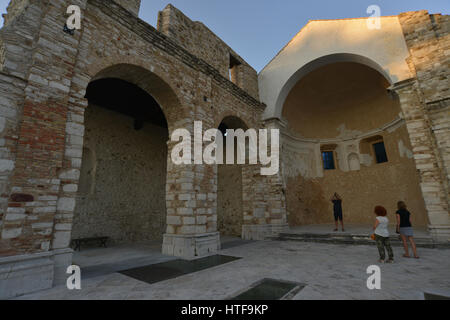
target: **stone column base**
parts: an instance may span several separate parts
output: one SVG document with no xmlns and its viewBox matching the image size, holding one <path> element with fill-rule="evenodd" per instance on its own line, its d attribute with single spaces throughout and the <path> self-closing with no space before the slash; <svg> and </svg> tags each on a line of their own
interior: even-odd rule
<svg viewBox="0 0 450 320">
<path fill-rule="evenodd" d="M 66 283 L 67 279 L 70 275 L 66 273 L 68 266 L 72 265 L 72 261 L 73 251 L 70 247 L 65 249 L 58 249 L 51 251 L 53 255 L 52 259 L 54 262 L 54 277 L 53 286 L 62 285 Z"/>
<path fill-rule="evenodd" d="M 429 225 L 428 228 L 430 234 L 435 242 L 443 242 L 447 243 L 450 242 L 450 225 Z"/>
<path fill-rule="evenodd" d="M 29 293 L 51 288 L 53 283 L 54 271 L 54 262 L 52 258 L 52 252 L 44 252 L 42 253 L 38 253 L 5 257 L 0 258 L 0 299 L 6 299 Z"/>
<path fill-rule="evenodd" d="M 220 234 L 218 231 L 213 233 L 187 235 L 164 234 L 162 250 L 162 253 L 167 255 L 179 257 L 187 259 L 191 259 L 205 256 L 217 253 L 221 249 L 220 240 Z"/>
<path fill-rule="evenodd" d="M 242 225 L 242 239 L 247 240 L 263 240 L 270 236 L 276 235 L 283 232 L 286 232 L 289 228 L 288 224 L 266 224 L 258 225 Z"/>
</svg>

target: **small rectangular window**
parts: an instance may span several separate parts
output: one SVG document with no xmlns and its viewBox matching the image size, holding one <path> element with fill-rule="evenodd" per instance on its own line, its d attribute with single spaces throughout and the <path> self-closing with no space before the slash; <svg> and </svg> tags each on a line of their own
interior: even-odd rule
<svg viewBox="0 0 450 320">
<path fill-rule="evenodd" d="M 325 171 L 326 170 L 334 170 L 335 168 L 334 156 L 334 152 L 332 151 L 323 151 L 322 154 L 323 162 Z"/>
<path fill-rule="evenodd" d="M 240 64 L 241 66 L 241 62 L 236 58 L 232 55 L 230 53 L 230 57 L 229 74 L 229 78 L 233 83 L 237 84 L 237 69 Z"/>
<path fill-rule="evenodd" d="M 386 151 L 385 147 L 384 142 L 377 142 L 379 143 L 374 143 L 373 146 L 374 151 L 377 164 L 378 163 L 383 163 L 388 162 L 387 154 Z"/>
</svg>

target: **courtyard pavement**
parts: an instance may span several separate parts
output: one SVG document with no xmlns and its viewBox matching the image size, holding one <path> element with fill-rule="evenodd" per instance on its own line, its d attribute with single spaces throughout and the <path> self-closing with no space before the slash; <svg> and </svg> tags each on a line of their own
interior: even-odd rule
<svg viewBox="0 0 450 320">
<path fill-rule="evenodd" d="M 339 234 L 348 235 L 369 235 L 373 233 L 372 224 L 363 225 L 361 224 L 350 224 L 344 223 L 345 232 L 341 232 L 341 226 L 339 223 L 339 231 L 335 232 L 333 231 L 335 228 L 335 224 L 324 224 L 310 225 L 290 227 L 289 229 L 289 233 L 298 234 L 304 233 L 321 234 L 334 234 L 341 235 Z M 414 227 L 414 234 L 415 238 L 431 238 L 426 228 L 420 227 Z M 388 228 L 390 235 L 395 235 L 395 225 L 390 224 Z"/>
<path fill-rule="evenodd" d="M 408 259 L 402 257 L 403 249 L 394 247 L 395 264 L 378 264 L 378 254 L 375 246 L 342 245 L 280 241 L 242 242 L 238 245 L 234 244 L 221 251 L 220 254 L 243 258 L 238 260 L 201 271 L 152 284 L 142 282 L 116 272 L 85 278 L 82 271 L 82 290 L 69 290 L 63 286 L 20 297 L 17 299 L 142 299 L 195 300 L 202 299 L 209 300 L 230 298 L 263 278 L 270 278 L 298 282 L 306 285 L 304 289 L 294 296 L 293 300 L 316 299 L 324 300 L 357 299 L 423 299 L 424 292 L 450 296 L 450 249 L 419 249 L 420 259 Z M 375 264 L 381 267 L 381 290 L 369 290 L 365 284 L 370 274 L 366 274 L 367 267 Z M 157 253 L 160 247 L 154 246 L 155 263 L 172 259 Z M 138 257 L 131 254 L 131 260 Z"/>
</svg>

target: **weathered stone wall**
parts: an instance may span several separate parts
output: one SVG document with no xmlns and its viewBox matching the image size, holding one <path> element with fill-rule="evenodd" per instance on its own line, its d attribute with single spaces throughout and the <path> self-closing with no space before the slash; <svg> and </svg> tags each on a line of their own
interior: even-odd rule
<svg viewBox="0 0 450 320">
<path fill-rule="evenodd" d="M 224 235 L 241 236 L 244 213 L 243 209 L 242 178 L 242 166 L 238 165 L 218 165 L 218 177 L 217 186 L 218 190 L 217 199 L 217 208 L 218 230 Z"/>
<path fill-rule="evenodd" d="M 17 146 L 16 142 L 20 116 L 23 105 L 23 90 L 25 86 L 25 82 L 19 78 L 13 77 L 0 73 L 0 110 L 1 114 L 0 119 L 0 231 L 2 230 L 3 218 L 5 212 L 8 205 L 9 196 L 11 185 L 10 178 L 15 166 L 15 154 Z"/>
<path fill-rule="evenodd" d="M 138 16 L 140 8 L 141 2 L 141 0 L 113 0 L 123 7 L 128 10 L 135 15 Z"/>
<path fill-rule="evenodd" d="M 373 208 L 377 205 L 382 205 L 386 207 L 390 215 L 390 222 L 395 223 L 396 202 L 401 200 L 406 202 L 413 216 L 413 223 L 418 226 L 427 226 L 428 219 L 419 185 L 419 179 L 413 158 L 406 127 L 404 123 L 381 133 L 384 141 L 389 162 L 379 164 L 375 163 L 372 153 L 366 154 L 362 147 L 361 143 L 364 139 L 349 140 L 338 142 L 335 154 L 336 170 L 323 170 L 320 149 L 321 144 L 292 142 L 289 137 L 285 137 L 283 153 L 283 159 L 285 171 L 288 218 L 291 225 L 329 223 L 333 221 L 332 205 L 330 200 L 335 191 L 344 199 L 344 220 L 351 223 L 370 224 L 373 217 Z M 357 168 L 350 168 L 348 161 L 350 155 L 356 155 L 358 162 Z"/>
<path fill-rule="evenodd" d="M 252 96 L 257 99 L 259 96 L 258 91 L 257 72 L 247 64 L 244 60 L 201 22 L 193 22 L 180 11 L 171 5 L 168 5 L 164 10 L 159 13 L 158 26 L 158 30 L 165 34 L 199 58 L 203 60 L 219 71 L 221 75 L 228 79 L 230 78 L 230 57 L 232 56 L 239 64 L 233 72 L 233 82 Z"/>
<path fill-rule="evenodd" d="M 204 129 L 216 128 L 225 115 L 235 115 L 254 128 L 260 127 L 259 119 L 264 108 L 256 98 L 237 86 L 208 64 L 112 1 L 89 0 L 69 3 L 80 5 L 83 11 L 82 29 L 73 35 L 62 32 L 68 2 L 49 3 L 38 10 L 31 6 L 25 7 L 25 16 L 45 12 L 37 26 L 41 31 L 32 33 L 37 45 L 24 55 L 32 65 L 35 61 L 46 68 L 28 67 L 26 62 L 15 68 L 12 63 L 7 71 L 23 78 L 28 88 L 24 97 L 24 111 L 17 152 L 15 169 L 10 180 L 12 189 L 22 195 L 10 202 L 2 232 L 2 255 L 67 249 L 72 235 L 72 228 L 82 164 L 83 142 L 85 131 L 86 87 L 91 80 L 112 77 L 131 82 L 151 94 L 160 104 L 167 120 L 170 132 L 178 128 L 192 129 L 194 120 L 203 120 Z M 167 224 L 164 253 L 182 256 L 194 256 L 217 250 L 218 243 L 217 222 L 217 167 L 197 165 L 175 165 L 167 158 L 166 202 Z M 244 208 L 247 223 L 269 223 L 273 217 L 280 220 L 279 204 L 265 205 L 262 212 L 264 219 L 252 219 L 255 213 L 254 206 L 261 205 L 251 198 L 246 200 Z M 260 194 L 262 199 L 267 187 L 262 177 L 242 191 L 246 195 Z M 4 56 L 13 57 L 14 48 L 6 48 Z M 204 242 L 192 241 L 197 235 L 208 238 Z M 175 144 L 171 142 L 168 146 L 168 155 Z M 19 31 L 10 28 L 13 35 Z M 9 191 L 4 197 L 12 198 Z"/>
<path fill-rule="evenodd" d="M 7 210 L 8 202 L 11 191 L 11 175 L 15 166 L 19 130 L 23 112 L 23 107 L 25 95 L 24 90 L 27 84 L 26 77 L 31 61 L 32 53 L 31 49 L 35 43 L 35 38 L 32 36 L 37 33 L 39 29 L 44 8 L 38 4 L 29 4 L 28 1 L 11 1 L 8 9 L 8 13 L 4 15 L 5 21 L 4 26 L 0 32 L 0 67 L 1 73 L 0 80 L 1 84 L 0 89 L 0 104 L 1 108 L 0 117 L 0 138 L 1 150 L 0 161 L 1 165 L 0 174 L 0 232 L 2 231 L 3 217 Z M 0 251 L 4 243 L 0 240 Z M 20 217 L 16 215 L 13 217 Z"/>
<path fill-rule="evenodd" d="M 450 99 L 446 99 L 433 103 L 427 104 L 427 111 L 429 118 L 431 122 L 432 129 L 437 142 L 437 146 L 442 164 L 442 168 L 443 174 L 446 178 L 447 182 L 443 187 L 447 189 L 447 193 L 449 193 L 450 181 Z"/>
<path fill-rule="evenodd" d="M 22 114 L 16 116 L 21 123 L 16 138 L 17 148 L 15 153 L 16 159 L 14 170 L 10 179 L 9 203 L 2 228 L 1 254 L 22 253 L 49 250 L 53 231 L 53 220 L 59 203 L 61 208 L 70 209 L 73 203 L 64 198 L 58 198 L 60 183 L 57 173 L 62 166 L 68 103 L 67 94 L 70 89 L 73 68 L 77 50 L 71 49 L 78 46 L 79 35 L 70 38 L 58 28 L 54 28 L 55 22 L 54 17 L 58 15 L 62 28 L 65 19 L 61 12 L 65 12 L 68 4 L 64 1 L 50 3 L 34 2 L 27 7 L 2 34 L 3 44 L 24 37 L 21 48 L 25 51 L 22 57 L 13 51 L 18 47 L 9 47 L 5 45 L 5 58 L 3 71 L 20 78 L 26 81 Z M 84 8 L 84 1 L 72 1 L 71 4 L 77 4 Z"/>
<path fill-rule="evenodd" d="M 23 79 L 27 79 L 29 69 L 32 63 L 33 48 L 35 48 L 37 39 L 36 35 L 38 34 L 41 27 L 43 17 L 47 9 L 43 2 L 28 2 L 24 1 L 20 2 L 18 0 L 12 12 L 7 14 L 8 18 L 5 17 L 8 21 L 0 31 L 1 59 L 1 63 L 0 67 L 3 72 Z M 11 5 L 16 2 L 11 2 Z"/>
<path fill-rule="evenodd" d="M 396 224 L 397 201 L 405 201 L 412 215 L 411 219 L 414 226 L 427 227 L 428 219 L 420 189 L 420 182 L 413 158 L 405 124 L 391 132 L 383 132 L 383 138 L 389 162 L 377 164 L 374 160 L 369 164 L 361 163 L 360 170 L 344 172 L 340 170 L 324 170 L 324 177 L 319 180 L 325 194 L 328 207 L 327 213 L 329 221 L 333 221 L 331 198 L 334 192 L 338 192 L 344 200 L 343 204 L 344 216 L 347 222 L 369 224 L 373 221 L 373 210 L 376 205 L 383 205 L 388 211 L 388 217 L 391 224 Z"/>
<path fill-rule="evenodd" d="M 438 160 L 448 182 L 444 186 L 449 194 L 450 170 L 450 147 L 448 142 L 450 140 L 450 55 L 447 50 L 450 45 L 450 16 L 437 14 L 430 15 L 425 10 L 413 13 L 407 13 L 400 16 L 402 25 L 405 35 L 405 39 L 410 49 L 411 58 L 422 94 L 423 101 L 426 105 L 425 109 L 428 114 L 436 144 Z"/>
<path fill-rule="evenodd" d="M 450 16 L 431 15 L 426 11 L 400 13 L 399 18 L 410 55 L 408 62 L 412 73 L 416 78 L 406 82 L 397 84 L 394 88 L 399 95 L 407 124 L 417 168 L 420 174 L 422 192 L 430 219 L 430 229 L 434 235 L 447 239 L 450 237 L 449 194 L 449 152 L 448 142 L 450 138 L 450 125 L 449 108 L 450 88 L 449 84 L 450 64 L 450 56 L 448 49 L 450 42 Z"/>
<path fill-rule="evenodd" d="M 5 26 L 9 24 L 12 21 L 19 15 L 20 15 L 25 8 L 29 5 L 30 1 L 28 0 L 13 0 L 11 1 L 10 1 L 8 6 L 7 9 L 7 13 L 2 15 L 4 19 L 4 24 Z"/>
<path fill-rule="evenodd" d="M 161 239 L 165 229 L 166 218 L 165 197 L 168 134 L 166 129 L 147 124 L 139 131 L 133 128 L 133 118 L 93 105 L 88 105 L 85 116 L 85 133 L 84 148 L 89 150 L 92 159 L 88 159 L 82 164 L 81 173 L 82 178 L 86 170 L 92 170 L 82 190 L 80 185 L 74 216 L 72 238 L 100 236 L 109 236 L 115 243 Z"/>
</svg>

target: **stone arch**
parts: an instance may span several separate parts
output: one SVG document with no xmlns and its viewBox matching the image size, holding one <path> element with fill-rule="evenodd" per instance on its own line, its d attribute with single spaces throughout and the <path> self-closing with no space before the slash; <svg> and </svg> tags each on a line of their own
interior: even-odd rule
<svg viewBox="0 0 450 320">
<path fill-rule="evenodd" d="M 246 165 L 239 165 L 235 163 L 234 165 L 225 164 L 217 165 L 217 229 L 222 235 L 240 236 L 242 231 L 242 226 L 244 223 L 244 200 L 243 196 L 245 187 L 243 183 L 244 176 L 248 166 Z M 227 113 L 219 123 L 218 128 L 223 134 L 225 129 L 241 129 L 245 131 L 248 129 L 248 125 L 241 118 L 236 116 L 231 113 Z M 224 136 L 224 163 L 225 161 L 226 138 Z M 248 159 L 248 153 L 246 149 L 246 156 Z M 236 147 L 235 149 L 235 161 L 236 159 Z"/>
<path fill-rule="evenodd" d="M 133 184 L 131 178 L 123 182 L 124 189 L 134 189 L 134 192 L 124 192 L 126 199 L 129 199 L 130 204 L 124 211 L 128 210 L 132 213 L 145 212 L 146 220 L 138 221 L 134 223 L 135 227 L 127 224 L 122 237 L 120 234 L 120 225 L 125 226 L 117 216 L 110 220 L 116 221 L 109 231 L 114 235 L 118 235 L 115 240 L 119 241 L 140 241 L 148 239 L 143 236 L 140 238 L 144 233 L 144 229 L 156 237 L 162 236 L 166 228 L 167 206 L 166 201 L 170 198 L 166 196 L 171 192 L 167 187 L 167 181 L 171 179 L 172 171 L 176 169 L 171 168 L 170 155 L 168 144 L 169 137 L 171 132 L 180 126 L 180 121 L 186 119 L 180 100 L 176 91 L 163 77 L 153 71 L 138 65 L 125 63 L 112 64 L 105 67 L 97 65 L 89 70 L 90 75 L 89 77 L 90 81 L 87 85 L 85 99 L 88 100 L 88 85 L 105 81 L 121 81 L 127 84 L 131 87 L 135 87 L 144 95 L 148 94 L 152 99 L 152 106 L 156 104 L 162 115 L 158 115 L 158 120 L 161 116 L 166 128 L 154 129 L 146 127 L 142 130 L 138 129 L 135 122 L 133 127 L 132 122 L 126 121 L 123 126 L 114 128 L 122 130 L 125 126 L 130 127 L 128 133 L 139 140 L 130 139 L 128 143 L 122 139 L 120 143 L 126 143 L 131 151 L 135 152 L 129 160 L 125 161 L 130 167 L 127 172 L 132 176 L 133 166 L 139 166 L 140 170 L 144 170 L 141 175 L 133 175 L 137 177 L 144 177 L 136 182 L 137 184 L 146 177 L 150 180 L 149 173 L 152 178 L 152 183 L 158 184 L 157 190 L 153 190 L 156 198 L 150 204 L 143 201 L 132 201 L 132 198 L 141 199 L 143 191 L 139 191 L 132 188 Z M 95 203 L 95 201 L 85 201 L 84 197 L 96 197 L 96 192 L 89 192 L 82 195 L 78 193 L 76 204 L 76 209 L 81 202 L 80 212 L 83 214 L 83 220 L 90 221 L 87 213 L 91 210 L 96 210 L 89 203 Z M 74 228 L 72 238 L 76 235 L 83 237 L 91 236 L 91 233 L 97 231 L 89 229 L 83 230 L 80 226 L 84 221 L 73 221 Z M 93 115 L 91 110 L 94 106 L 89 106 L 85 113 L 83 124 L 88 129 L 86 121 L 86 115 L 90 115 L 91 122 L 89 128 L 93 128 L 92 121 L 97 121 L 102 118 L 97 114 L 101 108 L 97 107 L 97 111 Z M 146 147 L 151 148 L 155 147 L 165 152 L 156 152 L 154 157 L 150 155 L 146 156 L 144 151 L 145 147 L 137 148 L 132 148 L 133 144 L 137 145 L 139 142 L 143 146 L 146 142 L 151 144 Z M 103 166 L 95 166 L 97 175 L 100 175 L 107 180 L 108 174 L 104 174 L 108 169 Z M 110 121 L 118 124 L 120 120 L 114 114 L 114 109 L 109 111 L 108 115 L 112 116 Z M 121 188 L 122 182 L 116 182 L 117 187 L 114 190 L 110 188 L 111 193 L 115 192 L 120 195 L 116 189 Z M 82 146 L 87 142 L 85 141 L 79 146 L 82 148 L 91 145 Z M 81 166 L 81 174 L 85 165 L 82 161 Z M 142 202 L 142 205 L 130 205 L 137 202 Z M 92 234 L 92 236 L 103 236 L 103 234 Z M 116 197 L 111 197 L 111 203 L 113 203 Z M 111 151 L 116 147 L 111 143 Z M 124 114 L 131 121 L 130 115 Z M 120 153 L 120 150 L 115 150 L 114 153 Z M 85 140 L 86 136 L 90 132 L 85 132 Z M 100 189 L 101 178 L 98 183 Z M 96 158 L 102 158 L 101 154 Z M 88 167 L 93 166 L 89 162 Z M 108 201 L 106 195 L 104 201 Z M 105 136 L 105 139 L 112 140 Z M 112 182 L 106 185 L 113 185 Z M 79 186 L 82 181 L 78 181 Z M 137 131 L 140 131 L 140 137 Z M 153 159 L 148 161 L 144 159 Z M 147 106 L 146 102 L 143 106 Z M 123 159 L 115 159 L 118 161 Z M 146 135 L 147 139 L 142 134 Z"/>
<path fill-rule="evenodd" d="M 410 55 L 399 19 L 394 17 L 380 17 L 383 27 L 378 30 L 367 30 L 367 19 L 314 20 L 310 21 L 274 58 L 258 75 L 261 101 L 268 105 L 263 115 L 264 119 L 277 118 L 281 116 L 280 110 L 286 94 L 290 90 L 284 87 L 289 84 L 291 77 L 299 76 L 298 71 L 313 62 L 323 62 L 330 58 L 353 62 L 365 63 L 388 75 L 389 83 L 397 83 L 411 78 L 412 74 L 407 62 Z"/>
<path fill-rule="evenodd" d="M 350 53 L 337 53 L 320 57 L 309 62 L 304 65 L 295 72 L 284 84 L 276 99 L 275 106 L 275 116 L 281 119 L 282 110 L 285 102 L 289 94 L 295 85 L 304 77 L 315 70 L 334 63 L 345 62 L 350 62 L 362 64 L 377 71 L 387 80 L 388 84 L 386 88 L 394 83 L 393 77 L 376 62 L 364 56 Z"/>
<path fill-rule="evenodd" d="M 219 126 L 224 120 L 227 121 L 227 119 L 237 119 L 234 121 L 240 121 L 241 123 L 244 127 L 241 128 L 245 129 L 245 130 L 249 128 L 249 123 L 243 116 L 239 115 L 234 112 L 230 110 L 226 110 L 220 114 L 216 117 L 215 116 L 214 124 L 215 128 L 218 128 Z"/>
<path fill-rule="evenodd" d="M 286 150 L 291 157 L 286 159 L 286 166 L 293 172 L 300 172 L 300 168 L 309 165 L 305 159 L 294 160 L 294 155 L 301 152 L 319 161 L 325 155 L 330 160 L 330 154 L 322 153 L 337 150 L 332 153 L 335 167 L 327 166 L 326 170 L 318 171 L 316 177 L 303 177 L 300 173 L 293 177 L 288 177 L 287 188 L 289 214 L 295 216 L 294 223 L 319 223 L 325 218 L 320 212 L 326 212 L 330 204 L 326 196 L 337 192 L 348 199 L 346 203 L 347 221 L 351 223 L 367 223 L 368 217 L 363 213 L 370 210 L 369 202 L 373 200 L 368 195 L 372 190 L 376 190 L 373 197 L 380 203 L 394 203 L 396 198 L 401 198 L 408 194 L 419 200 L 410 203 L 418 214 L 417 224 L 424 225 L 423 204 L 420 199 L 419 185 L 413 162 L 399 158 L 394 151 L 390 160 L 390 151 L 396 149 L 396 140 L 408 138 L 403 122 L 398 120 L 401 109 L 398 99 L 395 95 L 391 95 L 388 89 L 394 80 L 381 66 L 369 59 L 353 54 L 336 54 L 323 57 L 312 61 L 293 74 L 284 86 L 284 90 L 290 90 L 280 109 L 281 115 L 286 122 L 286 141 L 291 144 L 293 150 Z M 377 143 L 379 159 L 384 159 L 382 151 L 384 146 L 380 144 L 380 134 L 385 136 L 387 158 L 391 161 L 378 160 L 379 165 L 372 165 L 374 159 L 373 144 Z M 305 196 L 300 203 L 294 196 L 309 187 L 313 181 L 317 181 L 320 192 Z M 321 149 L 321 144 L 335 144 L 335 148 Z M 395 187 L 397 181 L 409 181 Z M 370 181 L 370 188 L 360 181 Z M 365 144 L 366 139 L 374 137 Z"/>
<path fill-rule="evenodd" d="M 177 129 L 180 123 L 187 115 L 176 90 L 168 83 L 170 82 L 153 67 L 147 68 L 137 64 L 120 62 L 112 64 L 99 65 L 90 72 L 90 83 L 97 80 L 109 78 L 115 78 L 123 80 L 133 84 L 144 90 L 156 100 L 165 116 L 170 133 Z"/>
<path fill-rule="evenodd" d="M 233 129 L 240 129 L 238 128 L 245 130 L 249 129 L 249 128 L 246 122 L 240 117 L 236 116 L 232 113 L 227 113 L 220 121 L 218 126 L 220 126 L 220 124 L 224 124 L 228 126 L 228 128 Z"/>
</svg>

